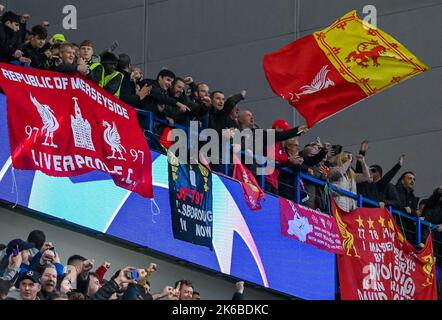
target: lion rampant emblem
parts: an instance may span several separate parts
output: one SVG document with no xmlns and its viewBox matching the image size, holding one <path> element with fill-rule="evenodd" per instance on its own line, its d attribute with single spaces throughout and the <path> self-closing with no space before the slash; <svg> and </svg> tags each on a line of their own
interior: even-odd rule
<svg viewBox="0 0 442 320">
<path fill-rule="evenodd" d="M 372 41 L 360 43 L 357 47 L 357 51 L 353 51 L 347 56 L 346 61 L 349 62 L 353 61 L 363 68 L 367 68 L 369 66 L 370 58 L 373 62 L 373 66 L 377 67 L 380 65 L 378 61 L 379 57 L 386 53 L 387 49 L 383 46 L 378 43 L 378 41 L 372 40 Z"/>
</svg>

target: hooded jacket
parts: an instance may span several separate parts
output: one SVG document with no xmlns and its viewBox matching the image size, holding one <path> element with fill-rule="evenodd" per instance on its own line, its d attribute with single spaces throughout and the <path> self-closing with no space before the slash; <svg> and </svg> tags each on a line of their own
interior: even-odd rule
<svg viewBox="0 0 442 320">
<path fill-rule="evenodd" d="M 9 62 L 15 59 L 14 58 L 13 55 L 18 48 L 20 44 L 19 35 L 11 29 L 0 23 L 0 62 Z"/>
</svg>

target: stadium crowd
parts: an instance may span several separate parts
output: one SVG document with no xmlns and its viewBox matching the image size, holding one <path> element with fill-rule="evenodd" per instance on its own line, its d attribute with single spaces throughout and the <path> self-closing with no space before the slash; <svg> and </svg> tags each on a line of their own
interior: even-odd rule
<svg viewBox="0 0 442 320">
<path fill-rule="evenodd" d="M 68 258 L 66 264 L 62 264 L 60 260 L 60 247 L 54 247 L 52 242 L 46 241 L 46 236 L 44 232 L 39 230 L 34 230 L 29 233 L 27 240 L 13 239 L 6 245 L 0 243 L 0 300 L 153 300 L 201 300 L 201 294 L 195 290 L 194 284 L 190 280 L 182 279 L 176 282 L 173 287 L 168 285 L 160 293 L 150 293 L 150 281 L 158 270 L 156 263 L 151 263 L 145 268 L 124 267 L 108 278 L 104 278 L 111 265 L 108 261 L 96 268 L 95 259 L 88 259 L 76 254 Z M 244 282 L 240 281 L 235 284 L 236 288 L 232 300 L 244 300 Z"/>
<path fill-rule="evenodd" d="M 231 140 L 235 133 L 250 129 L 252 136 L 258 128 L 253 113 L 247 110 L 240 111 L 239 103 L 246 98 L 246 90 L 227 98 L 223 91 L 210 89 L 209 83 L 201 82 L 196 83 L 192 77 L 178 77 L 172 70 L 160 70 L 156 79 L 147 79 L 139 68 L 133 68 L 128 54 L 113 54 L 117 46 L 116 42 L 97 56 L 92 40 L 84 40 L 79 45 L 68 42 L 61 33 L 48 37 L 49 22 L 45 21 L 28 29 L 29 15 L 20 15 L 7 11 L 1 16 L 0 35 L 0 61 L 13 64 L 71 74 L 81 74 L 134 108 L 151 113 L 163 121 L 147 134 L 149 145 L 156 150 L 163 151 L 172 144 L 167 139 L 170 128 L 177 125 L 188 127 L 192 121 L 198 121 L 200 131 L 207 128 L 216 130 L 220 137 L 227 134 Z M 420 199 L 414 194 L 416 175 L 408 169 L 392 184 L 393 179 L 404 166 L 406 155 L 400 155 L 392 168 L 387 171 L 377 164 L 368 165 L 366 161 L 369 145 L 368 141 L 362 141 L 358 155 L 345 151 L 341 145 L 322 142 L 319 138 L 300 148 L 298 137 L 309 131 L 306 125 L 293 128 L 284 119 L 277 119 L 271 128 L 275 130 L 275 143 L 265 147 L 273 149 L 277 169 L 265 178 L 265 191 L 296 201 L 297 187 L 297 175 L 301 172 L 321 180 L 326 180 L 344 190 L 359 194 L 378 203 L 380 207 L 391 207 L 436 225 L 435 240 L 439 242 L 442 229 L 442 186 L 438 187 L 428 198 Z M 128 289 L 134 287 L 134 291 L 149 295 L 147 276 L 136 285 L 126 277 L 131 268 L 124 268 L 107 282 L 102 279 L 107 267 L 102 265 L 94 274 L 92 261 L 76 255 L 67 261 L 67 269 L 63 271 L 56 253 L 50 250 L 50 246 L 41 241 L 30 248 L 31 239 L 17 243 L 22 254 L 12 255 L 13 246 L 8 246 L 2 253 L 4 265 L 0 269 L 12 284 L 27 283 L 23 287 L 23 293 L 14 292 L 7 294 L 16 297 L 20 295 L 34 296 L 38 286 L 41 296 L 56 298 L 75 295 L 93 299 L 128 296 L 135 293 Z M 301 183 L 301 202 L 309 207 L 326 212 L 324 189 L 308 181 Z M 415 242 L 415 221 L 394 216 L 409 242 Z M 334 199 L 343 210 L 350 211 L 356 208 L 357 201 L 334 192 Z M 216 163 L 208 163 L 213 171 L 225 173 L 224 166 Z M 159 295 L 164 297 L 173 293 L 176 288 L 169 287 Z M 147 131 L 146 117 L 139 116 L 140 126 Z M 181 291 L 190 286 L 188 281 L 181 281 Z M 35 274 L 41 274 L 41 287 L 37 283 Z M 247 165 L 251 172 L 256 173 L 256 165 Z M 149 275 L 154 271 L 151 267 L 143 271 Z M 435 245 L 437 257 L 441 246 Z M 66 290 L 73 286 L 77 291 Z M 232 166 L 227 173 L 232 176 Z M 436 259 L 439 266 L 442 259 Z M 244 151 L 245 146 L 237 146 Z"/>
</svg>

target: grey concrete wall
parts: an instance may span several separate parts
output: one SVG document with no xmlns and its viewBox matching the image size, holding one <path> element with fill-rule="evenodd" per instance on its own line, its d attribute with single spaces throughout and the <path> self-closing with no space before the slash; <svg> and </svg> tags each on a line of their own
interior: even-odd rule
<svg viewBox="0 0 442 320">
<path fill-rule="evenodd" d="M 46 19 L 50 22 L 49 32 L 50 36 L 57 33 L 61 33 L 65 35 L 68 40 L 79 44 L 83 40 L 88 39 L 92 40 L 97 54 L 109 47 L 114 40 L 118 40 L 120 46 L 116 53 L 126 53 L 130 54 L 133 64 L 142 66 L 146 58 L 145 53 L 145 49 L 147 36 L 146 19 L 146 0 L 128 0 L 124 1 L 114 0 L 102 0 L 98 1 L 78 0 L 7 0 L 8 8 L 22 14 L 27 13 L 31 14 L 31 18 L 28 29 Z M 77 8 L 78 22 L 77 30 L 67 30 L 63 29 L 62 23 L 65 16 L 62 12 L 65 5 L 73 5 Z"/>
<path fill-rule="evenodd" d="M 97 266 L 105 261 L 113 263 L 105 278 L 109 279 L 117 270 L 128 265 L 140 268 L 147 267 L 150 262 L 158 263 L 158 272 L 153 274 L 151 280 L 151 293 L 159 293 L 165 285 L 174 285 L 175 281 L 182 279 L 188 279 L 192 281 L 203 300 L 230 300 L 235 290 L 234 282 L 230 282 L 219 277 L 200 272 L 194 268 L 149 255 L 108 243 L 97 238 L 80 234 L 20 214 L 15 211 L 0 205 L 0 243 L 8 243 L 11 239 L 19 238 L 26 239 L 30 231 L 37 229 L 45 232 L 47 239 L 53 243 L 60 255 L 62 264 L 73 254 L 78 254 L 91 259 L 95 259 Z M 280 298 L 280 297 L 246 285 L 245 294 L 247 299 L 268 300 Z"/>
</svg>

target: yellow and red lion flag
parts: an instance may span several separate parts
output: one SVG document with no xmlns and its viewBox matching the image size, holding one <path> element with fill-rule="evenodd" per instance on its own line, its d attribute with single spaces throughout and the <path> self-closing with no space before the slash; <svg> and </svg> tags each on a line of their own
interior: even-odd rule
<svg viewBox="0 0 442 320">
<path fill-rule="evenodd" d="M 429 69 L 429 67 L 423 63 L 399 42 L 383 31 L 358 18 L 356 11 L 352 11 L 341 18 L 325 29 L 295 41 L 275 52 L 268 54 L 264 57 L 263 66 L 268 81 L 275 93 L 286 100 L 297 109 L 306 120 L 310 127 L 319 122 L 368 97 Z"/>
</svg>

